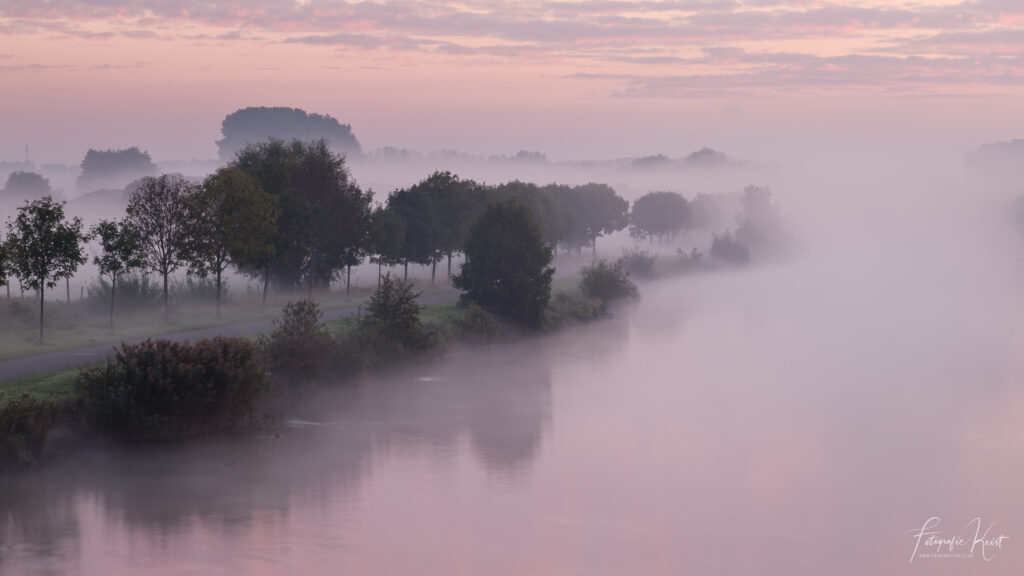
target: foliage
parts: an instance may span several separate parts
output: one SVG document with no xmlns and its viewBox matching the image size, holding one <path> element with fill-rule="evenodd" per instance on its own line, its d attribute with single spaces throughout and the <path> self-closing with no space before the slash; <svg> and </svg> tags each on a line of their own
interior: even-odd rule
<svg viewBox="0 0 1024 576">
<path fill-rule="evenodd" d="M 130 226 L 140 233 L 147 268 L 161 275 L 163 282 L 163 300 L 166 315 L 169 293 L 168 280 L 171 273 L 187 263 L 192 239 L 194 210 L 195 186 L 182 178 L 164 175 L 159 177 L 146 177 L 137 189 L 131 193 L 127 210 L 127 218 Z"/>
<path fill-rule="evenodd" d="M 45 289 L 55 287 L 57 280 L 71 277 L 80 265 L 87 261 L 81 246 L 84 240 L 81 219 L 76 217 L 69 221 L 64 216 L 64 202 L 56 203 L 49 196 L 18 207 L 18 214 L 13 222 L 8 220 L 8 235 L 6 243 L 14 273 L 27 288 L 39 291 L 40 314 L 39 335 L 43 341 Z"/>
<path fill-rule="evenodd" d="M 427 341 L 420 315 L 421 307 L 416 300 L 421 294 L 414 291 L 409 283 L 392 279 L 389 273 L 382 278 L 380 285 L 370 299 L 367 306 L 367 314 L 360 319 L 359 330 L 362 340 L 377 347 L 383 346 L 400 353 L 406 350 L 419 350 L 427 347 Z"/>
<path fill-rule="evenodd" d="M 212 274 L 215 278 L 217 311 L 220 312 L 222 274 L 232 263 L 262 271 L 274 254 L 273 238 L 278 216 L 277 199 L 264 192 L 257 181 L 244 172 L 233 168 L 222 168 L 207 178 L 197 192 L 195 217 L 191 219 L 192 227 L 188 264 L 190 272 L 205 277 Z"/>
<path fill-rule="evenodd" d="M 99 240 L 100 253 L 94 256 L 93 262 L 98 268 L 100 275 L 110 278 L 110 328 L 113 329 L 114 308 L 117 283 L 119 278 L 130 271 L 142 268 L 145 264 L 145 258 L 142 248 L 142 240 L 139 232 L 126 221 L 102 220 L 91 228 L 91 237 Z"/>
<path fill-rule="evenodd" d="M 154 308 L 159 305 L 162 294 L 161 288 L 153 283 L 150 277 L 143 274 L 131 273 L 119 278 L 115 293 L 110 283 L 101 278 L 89 287 L 86 304 L 95 311 L 101 311 L 108 310 L 110 301 L 113 296 L 115 306 L 120 310 L 140 311 Z"/>
<path fill-rule="evenodd" d="M 579 234 L 586 238 L 591 247 L 596 249 L 596 240 L 599 236 L 610 234 L 623 229 L 627 226 L 629 206 L 628 202 L 618 195 L 611 187 L 604 184 L 591 183 L 569 189 L 567 202 L 572 206 L 576 213 L 573 217 L 574 225 Z"/>
<path fill-rule="evenodd" d="M 104 187 L 119 187 L 130 181 L 140 177 L 155 176 L 158 167 L 152 162 L 150 155 L 136 147 L 126 149 L 88 150 L 81 164 L 82 174 L 77 178 L 76 187 L 79 191 L 88 192 Z"/>
<path fill-rule="evenodd" d="M 696 248 L 691 248 L 690 252 L 685 252 L 681 247 L 676 251 L 679 256 L 679 266 L 682 271 L 687 272 L 695 270 L 699 268 L 703 261 L 703 253 L 698 252 Z"/>
<path fill-rule="evenodd" d="M 629 274 L 637 277 L 648 278 L 653 277 L 655 273 L 655 265 L 657 256 L 635 247 L 630 250 L 624 249 L 622 255 L 619 260 L 622 264 L 624 268 Z"/>
<path fill-rule="evenodd" d="M 333 149 L 346 154 L 360 154 L 361 147 L 348 124 L 342 124 L 331 116 L 305 112 L 304 110 L 284 107 L 248 107 L 234 112 L 226 116 L 222 123 L 222 139 L 216 142 L 221 160 L 226 161 L 232 158 L 249 143 L 262 141 L 271 138 L 286 140 L 295 139 L 305 141 L 326 140 Z"/>
<path fill-rule="evenodd" d="M 22 394 L 9 398 L 0 393 L 0 471 L 27 468 L 34 464 L 43 450 L 47 432 L 64 412 L 64 406 L 53 400 L 36 398 L 28 394 Z"/>
<path fill-rule="evenodd" d="M 472 229 L 465 247 L 466 260 L 460 272 L 454 279 L 454 285 L 463 291 L 460 300 L 467 303 L 475 303 L 500 316 L 529 327 L 539 327 L 549 298 L 554 269 L 549 266 L 552 261 L 552 251 L 543 241 L 540 230 L 529 209 L 514 200 L 489 207 Z"/>
<path fill-rule="evenodd" d="M 690 213 L 688 203 L 682 195 L 674 192 L 651 192 L 639 198 L 634 202 L 630 216 L 631 224 L 631 234 L 635 237 L 659 238 L 659 242 L 665 236 L 674 236 L 689 225 Z"/>
<path fill-rule="evenodd" d="M 737 239 L 730 232 L 726 232 L 720 235 L 714 234 L 710 250 L 711 257 L 724 262 L 735 264 L 746 264 L 749 260 L 749 252 L 745 244 Z"/>
<path fill-rule="evenodd" d="M 39 199 L 52 194 L 51 186 L 48 180 L 39 174 L 34 172 L 20 171 L 14 171 L 8 177 L 4 190 L 6 195 L 18 200 L 29 199 Z"/>
<path fill-rule="evenodd" d="M 411 188 L 392 191 L 387 201 L 387 208 L 399 216 L 405 224 L 405 231 L 401 254 L 401 260 L 406 263 L 411 262 L 421 264 L 435 264 L 440 258 L 439 251 L 442 235 L 441 222 L 431 196 L 425 187 L 415 186 Z"/>
<path fill-rule="evenodd" d="M 403 247 L 405 242 L 405 222 L 399 214 L 391 209 L 379 207 L 371 214 L 370 225 L 370 250 L 375 256 L 371 259 L 379 265 L 392 266 L 398 264 L 401 260 Z"/>
<path fill-rule="evenodd" d="M 322 315 L 317 304 L 309 299 L 284 305 L 282 318 L 274 322 L 274 328 L 269 337 L 261 337 L 260 343 L 274 377 L 282 379 L 287 382 L 303 382 L 315 379 L 331 364 L 333 352 L 334 339 L 322 323 Z"/>
<path fill-rule="evenodd" d="M 230 165 L 252 176 L 268 194 L 275 198 L 280 210 L 277 222 L 277 232 L 273 237 L 274 257 L 266 267 L 266 272 L 279 284 L 285 286 L 326 286 L 340 269 L 359 262 L 362 251 L 368 243 L 372 193 L 363 191 L 352 181 L 343 156 L 333 153 L 325 140 L 306 142 L 295 140 L 288 142 L 273 139 L 244 147 Z"/>
<path fill-rule="evenodd" d="M 580 289 L 584 295 L 590 298 L 595 298 L 606 303 L 616 299 L 627 297 L 635 297 L 638 293 L 637 287 L 629 278 L 629 272 L 625 269 L 624 259 L 620 258 L 612 263 L 603 258 L 598 258 L 590 265 L 584 267 L 581 271 Z"/>
<path fill-rule="evenodd" d="M 552 327 L 557 327 L 570 322 L 587 322 L 607 315 L 607 304 L 600 299 L 586 296 L 581 293 L 571 293 L 561 292 L 553 296 L 545 315 L 545 325 Z"/>
<path fill-rule="evenodd" d="M 136 441 L 169 440 L 240 429 L 251 423 L 257 401 L 268 391 L 265 370 L 256 346 L 245 339 L 218 337 L 193 343 L 162 340 L 147 340 L 139 344 L 122 344 L 105 366 L 83 370 L 79 376 L 79 384 L 84 391 L 96 424 L 127 440 Z"/>
</svg>

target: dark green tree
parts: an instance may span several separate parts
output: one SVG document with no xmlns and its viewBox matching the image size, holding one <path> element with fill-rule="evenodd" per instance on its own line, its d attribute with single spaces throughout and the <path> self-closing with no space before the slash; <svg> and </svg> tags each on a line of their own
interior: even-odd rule
<svg viewBox="0 0 1024 576">
<path fill-rule="evenodd" d="M 14 221 L 8 220 L 8 238 L 6 244 L 10 252 L 11 263 L 15 274 L 24 286 L 38 291 L 40 312 L 39 337 L 42 344 L 44 336 L 44 315 L 45 289 L 55 287 L 57 280 L 71 277 L 80 265 L 87 261 L 82 248 L 84 240 L 81 220 L 77 217 L 70 220 L 65 218 L 63 202 L 55 202 L 48 196 L 18 207 L 18 213 Z"/>
<path fill-rule="evenodd" d="M 266 192 L 277 199 L 281 210 L 274 239 L 274 257 L 269 266 L 269 274 L 277 283 L 287 286 L 306 285 L 311 295 L 314 286 L 327 286 L 338 271 L 358 260 L 367 240 L 372 193 L 363 191 L 352 181 L 343 156 L 333 153 L 325 140 L 306 143 L 295 139 L 289 143 L 273 139 L 242 148 L 232 165 L 255 178 Z"/>
<path fill-rule="evenodd" d="M 115 296 L 118 281 L 120 277 L 129 272 L 143 267 L 146 263 L 140 233 L 125 220 L 116 221 L 112 220 L 102 220 L 91 228 L 90 236 L 99 242 L 100 253 L 94 256 L 93 263 L 99 268 L 99 275 L 109 277 L 111 284 L 109 319 L 109 329 L 113 333 Z"/>
<path fill-rule="evenodd" d="M 551 248 L 544 242 L 540 230 L 528 208 L 514 200 L 490 206 L 472 228 L 465 247 L 466 260 L 458 275 L 454 277 L 454 285 L 462 291 L 460 300 L 465 303 L 475 303 L 496 314 L 526 326 L 537 327 L 541 324 L 543 314 L 549 300 L 554 269 L 550 267 L 553 258 Z"/>
<path fill-rule="evenodd" d="M 389 273 L 382 278 L 381 283 L 368 302 L 367 313 L 360 321 L 360 332 L 364 338 L 373 338 L 377 343 L 390 346 L 401 345 L 403 349 L 418 348 L 424 341 L 424 332 L 420 317 L 421 306 L 416 301 L 421 293 L 414 291 L 409 283 L 392 279 Z"/>
<path fill-rule="evenodd" d="M 408 189 L 402 189 L 392 192 L 387 201 L 387 208 L 400 216 L 405 223 L 405 235 L 401 256 L 404 266 L 403 281 L 408 281 L 408 266 L 410 262 L 426 265 L 434 265 L 439 260 L 442 231 L 440 220 L 430 196 L 424 188 L 413 187 Z"/>
<path fill-rule="evenodd" d="M 147 268 L 161 275 L 163 282 L 163 307 L 164 321 L 168 320 L 169 275 L 187 263 L 192 249 L 192 235 L 196 228 L 193 219 L 196 213 L 194 206 L 198 187 L 179 177 L 164 175 L 158 177 L 146 177 L 137 189 L 131 193 L 127 210 L 127 218 L 130 224 L 141 235 Z"/>
<path fill-rule="evenodd" d="M 216 282 L 216 315 L 220 316 L 222 281 L 222 273 L 233 264 L 241 267 L 264 264 L 273 250 L 272 240 L 276 230 L 277 216 L 277 203 L 275 198 L 264 192 L 256 180 L 244 172 L 233 168 L 223 168 L 206 178 L 195 199 L 196 214 L 190 220 L 194 227 L 191 235 L 188 266 L 191 272 L 203 277 L 214 274 Z"/>
<path fill-rule="evenodd" d="M 405 239 L 405 223 L 399 214 L 390 209 L 379 207 L 371 214 L 370 233 L 370 251 L 373 255 L 370 260 L 378 264 L 378 286 L 380 285 L 383 266 L 393 266 L 401 262 L 403 246 Z"/>
<path fill-rule="evenodd" d="M 475 203 L 479 186 L 473 180 L 461 180 L 458 176 L 446 171 L 438 171 L 412 187 L 411 192 L 424 193 L 429 197 L 431 206 L 437 217 L 437 229 L 435 239 L 436 254 L 431 259 L 432 268 L 431 283 L 435 281 L 437 262 L 443 257 L 447 258 L 449 279 L 451 275 L 451 263 L 453 255 L 462 251 L 474 214 Z"/>
</svg>

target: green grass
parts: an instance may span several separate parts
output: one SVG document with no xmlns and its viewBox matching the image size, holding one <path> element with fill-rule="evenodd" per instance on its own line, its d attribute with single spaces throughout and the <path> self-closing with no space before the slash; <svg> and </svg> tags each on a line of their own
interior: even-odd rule
<svg viewBox="0 0 1024 576">
<path fill-rule="evenodd" d="M 76 378 L 80 370 L 89 366 L 39 374 L 20 379 L 0 383 L 0 402 L 6 402 L 11 399 L 27 395 L 36 400 L 52 400 L 60 403 L 80 399 L 80 393 L 75 385 Z"/>
</svg>

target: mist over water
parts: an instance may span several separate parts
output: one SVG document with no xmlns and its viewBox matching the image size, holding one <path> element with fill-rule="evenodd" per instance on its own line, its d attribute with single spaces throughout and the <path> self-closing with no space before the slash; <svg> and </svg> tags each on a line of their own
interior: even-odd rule
<svg viewBox="0 0 1024 576">
<path fill-rule="evenodd" d="M 843 156 L 793 168 L 770 181 L 800 247 L 791 259 L 735 270 L 642 283 L 640 300 L 616 308 L 612 319 L 517 343 L 458 348 L 445 360 L 398 370 L 292 401 L 282 435 L 142 449 L 90 449 L 23 476 L 4 478 L 0 493 L 0 574 L 278 574 L 851 574 L 1018 574 L 1024 557 L 1024 481 L 1023 306 L 1022 244 L 1004 222 L 1005 198 L 990 195 L 954 166 L 937 162 Z M 935 516 L 944 536 L 975 534 L 963 527 L 976 518 L 1010 539 L 985 558 L 915 559 L 913 531 Z"/>
</svg>

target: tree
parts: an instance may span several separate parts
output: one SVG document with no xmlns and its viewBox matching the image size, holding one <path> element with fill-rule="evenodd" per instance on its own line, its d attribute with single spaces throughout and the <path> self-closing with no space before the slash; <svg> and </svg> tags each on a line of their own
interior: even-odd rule
<svg viewBox="0 0 1024 576">
<path fill-rule="evenodd" d="M 0 286 L 5 286 L 7 289 L 7 296 L 10 297 L 10 286 L 9 277 L 11 273 L 11 257 L 10 253 L 11 249 L 7 242 L 0 241 Z"/>
<path fill-rule="evenodd" d="M 443 257 L 447 257 L 448 265 L 448 276 L 451 277 L 451 260 L 454 253 L 461 252 L 472 220 L 473 203 L 477 185 L 473 180 L 462 180 L 457 176 L 447 171 L 437 171 L 411 188 L 410 193 L 425 194 L 429 199 L 429 204 L 436 217 L 436 229 L 432 235 L 434 254 L 429 260 L 432 266 L 431 283 L 435 281 L 437 263 Z"/>
<path fill-rule="evenodd" d="M 653 243 L 653 237 L 658 237 L 660 243 L 664 235 L 674 236 L 688 225 L 689 217 L 689 207 L 684 197 L 677 193 L 671 192 L 651 192 L 640 197 L 634 202 L 630 216 L 631 224 L 631 234 L 636 237 L 649 237 Z"/>
<path fill-rule="evenodd" d="M 388 345 L 400 345 L 404 348 L 416 348 L 424 342 L 423 327 L 420 318 L 421 306 L 415 301 L 421 294 L 414 291 L 409 283 L 392 279 L 389 273 L 383 277 L 380 285 L 370 299 L 367 308 L 367 314 L 360 322 L 360 331 L 363 337 L 373 337 Z"/>
<path fill-rule="evenodd" d="M 94 256 L 93 263 L 98 267 L 100 275 L 110 277 L 111 285 L 110 316 L 110 331 L 113 332 L 114 324 L 114 312 L 115 296 L 118 279 L 123 275 L 133 270 L 141 268 L 145 265 L 145 256 L 143 252 L 142 240 L 138 231 L 125 220 L 116 221 L 110 220 L 102 220 L 92 227 L 90 235 L 99 240 L 100 248 L 100 254 Z"/>
<path fill-rule="evenodd" d="M 131 195 L 127 209 L 128 222 L 140 233 L 147 268 L 160 274 L 163 280 L 163 310 L 165 323 L 168 318 L 169 275 L 187 263 L 191 246 L 191 234 L 196 228 L 191 220 L 196 212 L 193 206 L 197 187 L 182 178 L 165 175 L 158 177 L 147 177 Z"/>
<path fill-rule="evenodd" d="M 307 285 L 310 296 L 315 285 L 328 285 L 338 270 L 358 261 L 361 249 L 366 245 L 372 193 L 363 191 L 352 181 L 343 156 L 333 153 L 324 139 L 310 143 L 294 140 L 288 143 L 272 139 L 242 148 L 232 165 L 255 178 L 266 192 L 277 199 L 281 209 L 274 241 L 274 255 L 267 272 L 278 284 L 294 286 Z"/>
<path fill-rule="evenodd" d="M 378 264 L 378 288 L 381 282 L 382 266 L 394 266 L 401 261 L 403 247 L 405 239 L 405 222 L 398 213 L 388 208 L 378 207 L 372 214 L 370 224 L 370 252 L 375 255 L 370 260 Z"/>
<path fill-rule="evenodd" d="M 529 209 L 514 200 L 490 206 L 470 231 L 465 248 L 466 260 L 457 276 L 453 279 L 454 285 L 463 291 L 459 301 L 478 304 L 498 315 L 527 326 L 536 327 L 540 325 L 544 311 L 550 298 L 551 284 L 554 269 L 549 266 L 553 258 L 551 248 L 545 243 Z"/>
<path fill-rule="evenodd" d="M 592 249 L 596 254 L 596 238 L 624 229 L 628 223 L 629 204 L 610 187 L 604 184 L 591 183 L 572 188 L 569 194 L 571 207 L 575 214 L 574 218 L 578 226 L 578 230 L 587 240 Z"/>
<path fill-rule="evenodd" d="M 221 131 L 224 138 L 216 142 L 221 160 L 226 161 L 231 159 L 249 144 L 269 139 L 313 141 L 325 139 L 333 150 L 345 154 L 361 154 L 361 147 L 348 124 L 342 124 L 336 119 L 328 115 L 310 114 L 300 109 L 281 107 L 248 107 L 231 113 L 223 119 Z"/>
<path fill-rule="evenodd" d="M 49 181 L 42 176 L 34 172 L 20 171 L 16 171 L 9 174 L 4 190 L 6 196 L 19 200 L 30 200 L 42 198 L 46 196 L 52 196 L 51 187 Z"/>
<path fill-rule="evenodd" d="M 70 277 L 86 259 L 82 250 L 83 236 L 81 219 L 76 217 L 69 221 L 65 218 L 63 202 L 55 202 L 49 196 L 18 207 L 18 214 L 13 222 L 8 220 L 8 239 L 6 243 L 10 251 L 12 267 L 19 280 L 28 288 L 38 290 L 40 306 L 40 318 L 39 331 L 41 344 L 44 337 L 44 315 L 45 289 L 55 287 L 57 280 Z"/>
<path fill-rule="evenodd" d="M 424 188 L 413 187 L 408 189 L 402 189 L 392 192 L 387 201 L 387 208 L 398 214 L 405 223 L 405 235 L 401 253 L 401 259 L 404 265 L 403 282 L 408 280 L 408 262 L 423 264 L 436 264 L 440 257 L 441 223 L 430 196 Z"/>
<path fill-rule="evenodd" d="M 119 189 L 128 183 L 138 178 L 155 176 L 157 172 L 157 167 L 152 161 L 150 155 L 136 147 L 124 149 L 116 149 L 101 150 L 89 149 L 81 164 L 82 172 L 76 182 L 76 187 L 79 192 L 89 192 L 103 188 L 112 188 Z"/>
<path fill-rule="evenodd" d="M 773 201 L 772 191 L 766 187 L 748 186 L 743 193 L 740 213 L 737 217 L 736 239 L 748 247 L 754 249 L 769 249 L 778 245 L 782 238 L 783 233 L 779 205 Z"/>
<path fill-rule="evenodd" d="M 263 191 L 258 182 L 246 173 L 234 168 L 223 168 L 206 178 L 195 199 L 195 216 L 189 219 L 193 226 L 188 265 L 191 272 L 203 277 L 214 274 L 216 282 L 216 310 L 219 318 L 221 305 L 222 274 L 232 264 L 243 266 L 264 264 L 273 252 L 272 238 L 275 232 L 278 214 L 276 199 Z"/>
</svg>

